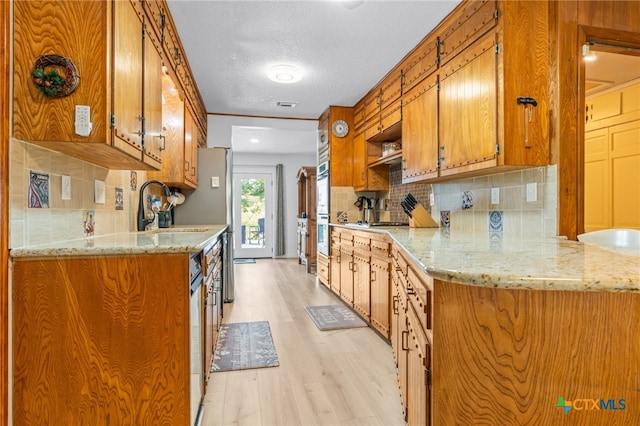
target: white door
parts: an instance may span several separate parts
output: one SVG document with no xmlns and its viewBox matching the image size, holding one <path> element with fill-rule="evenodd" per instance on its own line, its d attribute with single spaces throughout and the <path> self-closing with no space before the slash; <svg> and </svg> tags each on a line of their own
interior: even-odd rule
<svg viewBox="0 0 640 426">
<path fill-rule="evenodd" d="M 234 192 L 236 196 L 234 200 L 234 233 L 235 243 L 234 258 L 273 258 L 273 190 L 273 175 L 268 173 L 234 173 L 233 178 Z"/>
</svg>

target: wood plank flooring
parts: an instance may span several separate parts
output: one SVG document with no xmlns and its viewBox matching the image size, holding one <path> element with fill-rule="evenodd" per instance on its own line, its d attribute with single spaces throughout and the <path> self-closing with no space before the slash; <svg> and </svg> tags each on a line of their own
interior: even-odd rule
<svg viewBox="0 0 640 426">
<path fill-rule="evenodd" d="M 341 304 L 338 298 L 323 286 L 294 259 L 258 259 L 256 264 L 235 264 L 235 302 L 224 305 L 224 322 L 269 321 L 280 363 L 280 367 L 213 373 L 207 389 L 203 422 L 204 426 L 221 425 L 277 426 L 286 425 L 385 425 L 404 425 L 393 357 L 391 347 L 369 327 L 329 331 L 319 331 L 303 309 L 305 305 Z"/>
</svg>

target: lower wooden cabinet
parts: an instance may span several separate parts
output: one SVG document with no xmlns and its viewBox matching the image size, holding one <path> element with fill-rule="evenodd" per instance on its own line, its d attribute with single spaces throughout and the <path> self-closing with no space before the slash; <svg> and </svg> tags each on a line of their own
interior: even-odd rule
<svg viewBox="0 0 640 426">
<path fill-rule="evenodd" d="M 389 256 L 390 242 L 389 238 L 383 234 L 336 227 L 331 228 L 330 286 L 331 290 L 350 306 L 364 319 L 385 338 L 389 338 L 390 332 L 391 265 Z"/>
<path fill-rule="evenodd" d="M 319 281 L 330 289 L 330 265 L 329 258 L 319 252 L 317 255 L 317 276 Z"/>
</svg>

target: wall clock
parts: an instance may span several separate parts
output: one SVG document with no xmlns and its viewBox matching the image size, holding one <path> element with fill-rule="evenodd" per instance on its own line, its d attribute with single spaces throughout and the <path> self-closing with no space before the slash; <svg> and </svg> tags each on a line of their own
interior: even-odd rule
<svg viewBox="0 0 640 426">
<path fill-rule="evenodd" d="M 346 136 L 349 132 L 349 128 L 347 124 L 344 120 L 335 120 L 332 126 L 332 131 L 334 135 L 341 138 Z"/>
</svg>

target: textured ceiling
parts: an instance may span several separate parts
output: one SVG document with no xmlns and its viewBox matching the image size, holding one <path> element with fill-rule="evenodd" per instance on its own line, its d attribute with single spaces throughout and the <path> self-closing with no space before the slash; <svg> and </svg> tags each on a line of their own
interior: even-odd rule
<svg viewBox="0 0 640 426">
<path fill-rule="evenodd" d="M 317 119 L 328 105 L 352 105 L 377 83 L 438 23 L 457 5 L 459 1 L 268 1 L 218 1 L 168 0 L 170 9 L 208 112 L 238 115 Z M 281 62 L 298 64 L 303 70 L 303 81 L 289 85 L 272 82 L 266 78 L 266 67 Z M 277 101 L 290 101 L 299 103 L 295 108 L 276 107 Z"/>
</svg>

